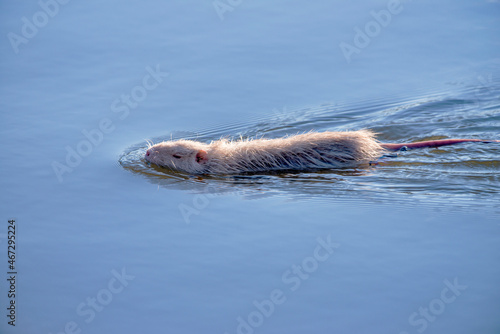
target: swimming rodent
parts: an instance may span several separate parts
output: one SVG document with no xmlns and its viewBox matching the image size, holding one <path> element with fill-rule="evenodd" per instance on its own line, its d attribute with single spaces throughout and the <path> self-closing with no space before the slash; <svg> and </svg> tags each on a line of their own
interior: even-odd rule
<svg viewBox="0 0 500 334">
<path fill-rule="evenodd" d="M 163 142 L 149 147 L 144 157 L 150 163 L 191 174 L 234 174 L 252 172 L 264 172 L 284 170 L 306 170 L 329 169 L 343 167 L 354 167 L 378 159 L 385 153 L 402 149 L 410 149 L 428 147 L 435 147 L 466 142 L 500 142 L 499 140 L 488 141 L 476 139 L 449 139 L 397 144 L 381 143 L 375 139 L 375 133 L 369 130 L 360 130 L 341 132 L 312 132 L 275 139 L 263 139 L 231 141 L 224 139 L 213 141 L 208 144 L 190 140 L 182 140 Z"/>
</svg>

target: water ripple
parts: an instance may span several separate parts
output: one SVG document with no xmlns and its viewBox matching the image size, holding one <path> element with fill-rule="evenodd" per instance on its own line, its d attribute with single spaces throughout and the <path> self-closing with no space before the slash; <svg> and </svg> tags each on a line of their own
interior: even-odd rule
<svg viewBox="0 0 500 334">
<path fill-rule="evenodd" d="M 363 198 L 372 203 L 388 202 L 406 205 L 424 201 L 437 206 L 453 204 L 459 208 L 469 210 L 486 205 L 500 210 L 500 144 L 469 143 L 439 148 L 415 150 L 403 152 L 397 157 L 381 159 L 376 166 L 361 166 L 355 169 L 344 169 L 307 173 L 276 173 L 261 175 L 215 176 L 193 176 L 164 169 L 147 163 L 143 158 L 147 145 L 145 141 L 129 148 L 120 158 L 120 163 L 125 169 L 142 176 L 152 183 L 165 187 L 205 194 L 212 196 L 235 194 L 249 199 L 273 196 L 284 196 L 298 200 L 345 201 Z M 321 131 L 337 131 L 370 128 L 377 132 L 381 141 L 400 142 L 456 137 L 467 138 L 500 139 L 500 108 L 498 83 L 492 82 L 490 87 L 463 86 L 461 90 L 443 93 L 437 92 L 418 97 L 406 98 L 396 101 L 387 98 L 374 101 L 360 101 L 342 104 L 328 104 L 296 110 L 277 111 L 263 119 L 244 120 L 239 123 L 209 128 L 195 132 L 177 132 L 153 139 L 153 142 L 183 138 L 208 142 L 222 138 L 255 138 L 264 137 L 273 138 L 312 130 Z"/>
</svg>

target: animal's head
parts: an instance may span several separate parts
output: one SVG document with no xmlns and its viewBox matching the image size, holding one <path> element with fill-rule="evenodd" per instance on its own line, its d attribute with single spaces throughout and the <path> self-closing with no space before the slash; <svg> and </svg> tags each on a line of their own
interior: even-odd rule
<svg viewBox="0 0 500 334">
<path fill-rule="evenodd" d="M 163 142 L 152 146 L 148 149 L 145 155 L 145 159 L 149 162 L 157 165 L 175 170 L 182 171 L 193 174 L 200 174 L 204 173 L 208 159 L 208 153 L 203 149 L 205 145 L 198 142 L 186 140 Z"/>
</svg>

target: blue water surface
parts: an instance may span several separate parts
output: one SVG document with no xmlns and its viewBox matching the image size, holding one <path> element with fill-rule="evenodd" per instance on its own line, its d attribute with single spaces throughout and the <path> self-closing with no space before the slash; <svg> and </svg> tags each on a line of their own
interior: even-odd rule
<svg viewBox="0 0 500 334">
<path fill-rule="evenodd" d="M 405 152 L 359 168 L 316 172 L 211 177 L 184 175 L 150 165 L 142 159 L 148 142 L 185 138 L 207 142 L 221 138 L 274 138 L 302 132 L 374 129 L 382 142 L 404 142 L 448 138 L 474 138 L 500 140 L 500 3 L 496 1 L 342 1 L 176 0 L 168 2 L 33 0 L 0 3 L 0 145 L 2 153 L 0 207 L 1 333 L 499 333 L 500 296 L 500 147 L 496 144 L 475 143 Z M 8 221 L 16 220 L 15 267 L 8 268 Z M 16 302 L 15 318 L 9 318 L 11 301 Z M 8 280 L 16 270 L 14 287 Z"/>
</svg>

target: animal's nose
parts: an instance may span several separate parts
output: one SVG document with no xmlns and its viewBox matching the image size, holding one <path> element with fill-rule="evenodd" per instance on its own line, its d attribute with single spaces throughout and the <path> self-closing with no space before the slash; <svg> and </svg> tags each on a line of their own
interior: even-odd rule
<svg viewBox="0 0 500 334">
<path fill-rule="evenodd" d="M 146 156 L 149 156 L 150 155 L 150 151 L 148 150 L 147 149 Z"/>
</svg>

